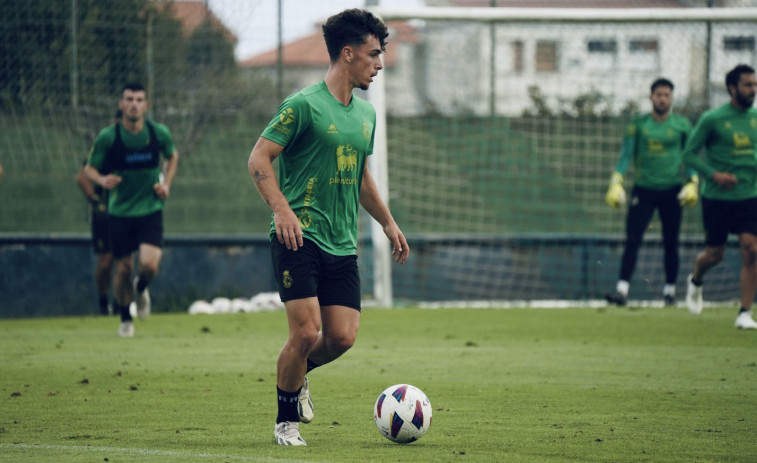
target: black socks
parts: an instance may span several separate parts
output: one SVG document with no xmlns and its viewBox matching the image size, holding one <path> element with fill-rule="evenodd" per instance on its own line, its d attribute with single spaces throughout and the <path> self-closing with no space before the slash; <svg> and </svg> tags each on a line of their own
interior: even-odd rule
<svg viewBox="0 0 757 463">
<path fill-rule="evenodd" d="M 300 421 L 297 407 L 299 395 L 301 388 L 294 392 L 284 391 L 277 387 L 278 413 L 276 420 L 276 423 L 287 422 L 298 422 Z"/>
</svg>

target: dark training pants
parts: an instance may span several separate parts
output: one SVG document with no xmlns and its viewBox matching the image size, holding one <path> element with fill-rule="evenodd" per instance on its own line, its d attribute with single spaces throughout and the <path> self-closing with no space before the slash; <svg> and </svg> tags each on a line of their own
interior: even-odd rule
<svg viewBox="0 0 757 463">
<path fill-rule="evenodd" d="M 678 252 L 679 234 L 682 218 L 682 208 L 678 200 L 677 195 L 681 189 L 680 184 L 674 187 L 664 190 L 654 190 L 636 186 L 632 190 L 626 224 L 626 242 L 622 259 L 619 279 L 629 281 L 635 269 L 639 250 L 645 232 L 656 209 L 658 210 L 662 226 L 662 235 L 664 247 L 664 266 L 667 284 L 675 284 L 679 268 L 679 257 Z"/>
</svg>

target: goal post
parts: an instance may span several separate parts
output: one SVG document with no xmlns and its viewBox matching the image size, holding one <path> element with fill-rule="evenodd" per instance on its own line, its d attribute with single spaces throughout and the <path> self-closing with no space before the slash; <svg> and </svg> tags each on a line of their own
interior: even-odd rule
<svg viewBox="0 0 757 463">
<path fill-rule="evenodd" d="M 371 169 L 378 169 L 379 190 L 411 242 L 412 260 L 405 266 L 390 266 L 385 237 L 378 226 L 372 229 L 374 294 L 381 305 L 389 306 L 396 301 L 485 304 L 489 301 L 532 304 L 539 300 L 597 300 L 614 287 L 623 248 L 625 211 L 613 210 L 604 203 L 604 192 L 619 154 L 623 131 L 632 116 L 649 111 L 649 86 L 658 76 L 675 82 L 674 111 L 687 116 L 693 125 L 704 110 L 727 102 L 723 75 L 737 63 L 756 63 L 757 8 L 657 8 L 651 9 L 371 7 L 390 27 L 389 48 L 384 70 L 367 93 L 377 112 L 378 129 Z M 655 215 L 646 234 L 632 282 L 630 299 L 658 302 L 664 281 L 660 223 Z M 685 288 L 685 278 L 702 243 L 699 206 L 684 211 L 680 248 L 679 299 Z M 708 300 L 729 300 L 738 297 L 738 251 L 728 251 L 726 262 L 708 274 Z M 624 184 L 629 193 L 633 185 L 633 167 Z"/>
</svg>

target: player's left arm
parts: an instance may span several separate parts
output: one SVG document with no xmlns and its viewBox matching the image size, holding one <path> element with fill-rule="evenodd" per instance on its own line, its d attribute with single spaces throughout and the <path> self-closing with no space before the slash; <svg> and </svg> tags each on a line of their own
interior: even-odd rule
<svg viewBox="0 0 757 463">
<path fill-rule="evenodd" d="M 178 151 L 176 149 L 170 132 L 168 128 L 161 124 L 156 124 L 156 128 L 160 139 L 163 152 L 166 157 L 162 167 L 162 175 L 160 181 L 153 186 L 156 195 L 161 199 L 167 199 L 170 195 L 170 189 L 177 170 L 179 159 Z"/>
<path fill-rule="evenodd" d="M 404 235 L 396 223 L 390 211 L 379 195 L 378 188 L 366 164 L 362 179 L 359 199 L 362 207 L 381 225 L 384 232 L 387 237 L 391 242 L 393 246 L 392 254 L 397 262 L 404 264 L 407 260 L 410 251 L 409 246 Z"/>
<path fill-rule="evenodd" d="M 154 185 L 155 192 L 160 199 L 167 199 L 170 194 L 170 189 L 177 170 L 179 159 L 178 152 L 174 149 L 172 155 L 163 163 L 163 177 L 162 181 Z"/>
</svg>

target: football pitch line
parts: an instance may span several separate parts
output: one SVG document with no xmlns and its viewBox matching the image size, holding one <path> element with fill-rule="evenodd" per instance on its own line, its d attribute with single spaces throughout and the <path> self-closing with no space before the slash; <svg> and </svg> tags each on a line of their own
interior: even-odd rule
<svg viewBox="0 0 757 463">
<path fill-rule="evenodd" d="M 102 452 L 114 453 L 128 455 L 139 455 L 194 458 L 222 459 L 236 461 L 269 462 L 296 463 L 306 463 L 312 460 L 292 459 L 285 459 L 267 456 L 254 456 L 234 455 L 214 453 L 195 453 L 183 451 L 164 450 L 137 448 L 127 448 L 103 446 L 83 446 L 65 445 L 0 443 L 0 449 L 46 450 L 59 451 L 79 451 Z"/>
</svg>

